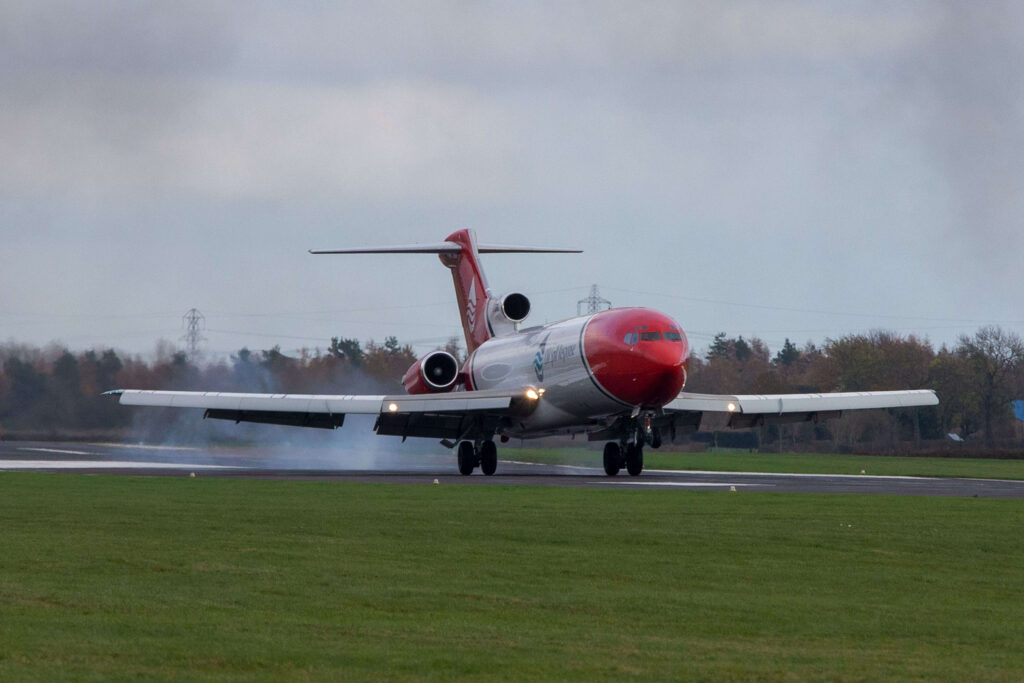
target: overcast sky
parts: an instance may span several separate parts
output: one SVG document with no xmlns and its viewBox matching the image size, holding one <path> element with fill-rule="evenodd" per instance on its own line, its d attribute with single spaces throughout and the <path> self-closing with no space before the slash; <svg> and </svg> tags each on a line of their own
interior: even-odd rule
<svg viewBox="0 0 1024 683">
<path fill-rule="evenodd" d="M 433 256 L 310 256 L 305 250 L 438 240 L 457 228 L 473 227 L 482 242 L 584 248 L 584 255 L 484 256 L 491 288 L 531 295 L 534 324 L 569 317 L 592 283 L 616 305 L 646 305 L 674 315 L 699 349 L 718 331 L 764 338 L 775 351 L 787 336 L 799 344 L 880 328 L 928 337 L 937 347 L 990 322 L 1024 334 L 1024 3 L 1004 2 L 414 2 L 0 2 L 0 340 L 150 352 L 159 338 L 179 340 L 184 312 L 195 306 L 206 316 L 206 349 L 213 355 L 249 348 L 326 346 L 331 335 L 381 340 L 392 334 L 423 352 L 460 331 L 450 275 Z"/>
</svg>

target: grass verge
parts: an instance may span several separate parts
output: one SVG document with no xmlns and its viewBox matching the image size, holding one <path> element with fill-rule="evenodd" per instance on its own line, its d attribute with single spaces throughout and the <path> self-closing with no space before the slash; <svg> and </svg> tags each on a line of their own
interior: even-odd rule
<svg viewBox="0 0 1024 683">
<path fill-rule="evenodd" d="M 888 678 L 1021 680 L 1024 670 L 1019 644 L 1024 638 L 1023 507 L 1018 501 L 520 487 L 420 486 L 201 479 L 135 478 L 9 473 L 0 475 L 0 609 L 0 680 L 206 679 L 210 680 L 384 678 L 492 679 L 725 678 L 858 680 Z"/>
</svg>

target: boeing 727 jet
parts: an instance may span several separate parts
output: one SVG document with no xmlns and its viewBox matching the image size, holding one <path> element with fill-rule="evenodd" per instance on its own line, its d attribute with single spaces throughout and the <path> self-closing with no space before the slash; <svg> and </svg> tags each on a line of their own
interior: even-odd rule
<svg viewBox="0 0 1024 683">
<path fill-rule="evenodd" d="M 522 293 L 498 294 L 489 287 L 479 261 L 479 254 L 577 252 L 573 250 L 478 244 L 472 230 L 459 230 L 440 243 L 311 252 L 315 254 L 436 254 L 452 274 L 469 357 L 463 364 L 446 351 L 432 351 L 415 362 L 404 375 L 405 395 L 307 395 L 126 390 L 113 391 L 124 405 L 203 409 L 206 418 L 330 429 L 341 427 L 347 414 L 375 414 L 377 434 L 438 439 L 456 451 L 459 472 L 469 476 L 478 466 L 485 476 L 495 473 L 498 464 L 496 441 L 584 433 L 590 441 L 604 441 L 603 466 L 610 477 L 625 469 L 635 477 L 643 471 L 643 447 L 659 448 L 665 440 L 698 430 L 704 414 L 723 413 L 730 428 L 830 419 L 852 410 L 936 405 L 939 401 L 932 390 L 766 395 L 715 395 L 684 392 L 690 349 L 683 328 L 668 315 L 648 308 L 618 308 L 544 325 L 523 327 L 531 306 Z"/>
</svg>

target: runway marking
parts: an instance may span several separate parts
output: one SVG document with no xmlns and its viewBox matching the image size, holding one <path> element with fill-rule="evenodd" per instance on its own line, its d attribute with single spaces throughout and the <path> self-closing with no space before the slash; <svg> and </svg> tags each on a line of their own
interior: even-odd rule
<svg viewBox="0 0 1024 683">
<path fill-rule="evenodd" d="M 590 481 L 589 484 L 600 485 L 614 484 L 623 485 L 657 486 L 676 487 L 774 487 L 776 484 L 747 483 L 725 482 L 686 482 L 664 481 L 648 481 L 614 480 L 604 480 Z"/>
<path fill-rule="evenodd" d="M 954 480 L 973 482 L 992 482 L 997 483 L 1024 484 L 1024 480 L 1016 479 L 981 478 L 957 476 L 876 475 L 864 474 L 793 473 L 752 472 L 720 471 L 685 470 L 644 470 L 644 472 L 672 475 L 677 474 L 700 474 L 734 476 L 763 476 L 801 478 L 827 478 L 857 480 L 903 480 L 925 482 L 936 482 Z"/>
<path fill-rule="evenodd" d="M 19 447 L 17 450 L 21 451 L 51 453 L 69 455 L 96 456 L 97 453 L 73 450 L 36 447 Z"/>
<path fill-rule="evenodd" d="M 824 478 L 860 480 L 885 480 L 938 481 L 949 479 L 963 479 L 974 481 L 1012 482 L 1022 480 L 1006 479 L 986 479 L 963 477 L 937 477 L 906 475 L 839 474 L 823 473 L 796 473 L 774 472 L 695 470 L 667 469 L 646 469 L 642 471 L 647 474 L 668 475 L 698 475 L 752 477 L 781 477 L 819 479 Z M 600 472 L 600 468 L 581 465 L 552 464 L 510 460 L 501 460 L 511 464 L 559 468 L 568 470 Z"/>
<path fill-rule="evenodd" d="M 600 471 L 600 468 L 592 466 L 542 463 L 526 461 L 506 460 L 501 460 L 498 462 L 519 465 L 523 465 L 539 467 L 548 467 L 572 470 Z"/>
<path fill-rule="evenodd" d="M 38 469 L 59 470 L 94 469 L 179 469 L 183 470 L 210 469 L 248 469 L 238 467 L 202 464 L 119 461 L 92 461 L 80 460 L 76 461 L 54 460 L 0 460 L 0 470 Z"/>
<path fill-rule="evenodd" d="M 89 445 L 105 447 L 122 448 L 128 449 L 151 450 L 186 451 L 200 451 L 204 448 L 196 447 L 161 445 L 152 445 L 142 444 L 97 442 L 88 444 Z"/>
<path fill-rule="evenodd" d="M 751 476 L 771 476 L 801 478 L 841 478 L 848 479 L 925 480 L 947 479 L 949 477 L 933 477 L 902 475 L 839 474 L 817 473 L 784 473 L 762 472 L 731 471 L 683 470 L 645 469 L 644 472 L 655 474 L 676 475 L 680 474 L 697 475 Z"/>
</svg>

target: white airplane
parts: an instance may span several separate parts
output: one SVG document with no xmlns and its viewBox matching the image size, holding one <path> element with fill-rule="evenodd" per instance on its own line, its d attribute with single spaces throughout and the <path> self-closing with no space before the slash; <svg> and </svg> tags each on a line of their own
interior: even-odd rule
<svg viewBox="0 0 1024 683">
<path fill-rule="evenodd" d="M 459 230 L 440 243 L 310 252 L 316 254 L 436 253 L 452 273 L 469 356 L 464 365 L 446 351 L 432 351 L 415 362 L 404 375 L 405 395 L 304 395 L 133 390 L 112 390 L 124 405 L 205 409 L 204 418 L 332 429 L 342 426 L 346 414 L 375 414 L 377 434 L 439 439 L 449 448 L 457 446 L 458 471 L 468 476 L 479 466 L 485 476 L 497 471 L 497 450 L 494 440 L 585 433 L 590 441 L 604 440 L 604 472 L 613 477 L 624 467 L 634 477 L 643 470 L 643 446 L 660 447 L 664 439 L 696 431 L 705 413 L 728 415 L 728 426 L 737 428 L 828 419 L 852 410 L 936 405 L 939 401 L 932 390 L 810 394 L 748 395 L 715 395 L 680 392 L 686 383 L 689 344 L 681 326 L 668 315 L 646 308 L 619 308 L 536 327 L 521 327 L 530 310 L 530 301 L 521 293 L 498 295 L 487 286 L 478 256 L 493 253 L 580 253 L 572 250 L 478 244 L 473 230 Z"/>
</svg>

